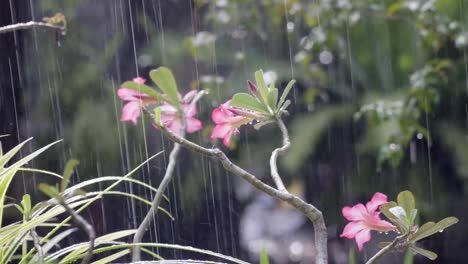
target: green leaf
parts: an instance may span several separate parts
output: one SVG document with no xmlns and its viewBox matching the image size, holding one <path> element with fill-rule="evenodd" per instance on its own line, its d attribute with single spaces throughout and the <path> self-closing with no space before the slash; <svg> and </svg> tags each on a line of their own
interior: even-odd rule
<svg viewBox="0 0 468 264">
<path fill-rule="evenodd" d="M 267 113 L 268 115 L 268 112 L 264 105 L 259 102 L 252 96 L 246 93 L 236 93 L 232 98 L 230 105 L 234 107 L 237 107 L 262 113 Z"/>
<path fill-rule="evenodd" d="M 265 125 L 270 124 L 275 122 L 271 120 L 265 120 L 267 121 L 262 121 L 253 125 L 253 127 L 257 130 L 258 130 Z"/>
<path fill-rule="evenodd" d="M 23 207 L 23 211 L 24 217 L 27 221 L 30 217 L 31 213 L 31 199 L 29 194 L 25 194 L 21 202 Z"/>
<path fill-rule="evenodd" d="M 268 89 L 265 83 L 262 70 L 259 70 L 255 72 L 255 76 L 257 87 L 259 91 L 261 98 L 264 103 L 267 103 Z"/>
<path fill-rule="evenodd" d="M 407 216 L 410 216 L 412 212 L 413 209 L 415 209 L 415 202 L 414 195 L 409 191 L 403 191 L 398 194 L 397 199 L 398 205 L 402 207 L 405 211 Z"/>
<path fill-rule="evenodd" d="M 79 166 L 79 161 L 75 159 L 72 159 L 67 162 L 65 167 L 64 169 L 63 176 L 60 187 L 60 191 L 62 192 L 67 188 L 74 169 L 78 164 Z"/>
<path fill-rule="evenodd" d="M 276 107 L 278 99 L 278 89 L 273 87 L 273 84 L 272 84 L 268 93 L 268 104 L 271 109 L 275 111 L 276 111 Z"/>
<path fill-rule="evenodd" d="M 420 227 L 417 232 L 413 235 L 411 236 L 410 241 L 414 243 L 415 242 L 422 239 L 432 235 L 438 232 L 441 232 L 448 227 L 455 224 L 459 221 L 456 217 L 448 217 L 434 224 L 433 222 L 429 222 Z"/>
<path fill-rule="evenodd" d="M 131 251 L 128 249 L 124 249 L 126 250 L 123 250 L 108 256 L 91 263 L 92 264 L 105 264 L 114 262 L 115 263 L 114 261 L 130 253 Z"/>
<path fill-rule="evenodd" d="M 149 86 L 144 84 L 139 84 L 135 82 L 131 81 L 125 81 L 121 86 L 121 87 L 126 88 L 137 91 L 143 93 L 144 93 L 157 99 L 162 101 L 164 99 L 161 94 Z"/>
<path fill-rule="evenodd" d="M 419 254 L 424 256 L 430 259 L 430 260 L 434 260 L 437 259 L 438 255 L 435 253 L 431 251 L 417 247 L 413 245 L 409 247 L 415 254 Z"/>
<path fill-rule="evenodd" d="M 400 232 L 404 234 L 408 232 L 409 230 L 409 226 L 406 222 L 395 215 L 390 211 L 390 208 L 393 208 L 399 206 L 394 202 L 392 201 L 380 206 L 380 210 L 391 222 L 395 224 Z"/>
<path fill-rule="evenodd" d="M 260 264 L 269 264 L 269 260 L 266 248 L 264 246 L 261 251 L 260 262 Z"/>
<path fill-rule="evenodd" d="M 163 125 L 161 121 L 161 107 L 157 107 L 154 111 L 155 111 L 155 115 L 154 120 L 155 118 L 155 124 L 159 127 L 163 127 Z"/>
<path fill-rule="evenodd" d="M 178 95 L 178 91 L 175 79 L 171 71 L 171 70 L 166 67 L 159 67 L 158 69 L 150 71 L 150 76 L 154 83 L 168 96 L 170 101 L 172 105 L 179 108 L 180 104 Z"/>
<path fill-rule="evenodd" d="M 41 183 L 38 187 L 40 191 L 41 191 L 48 196 L 52 198 L 57 198 L 59 197 L 59 193 L 56 187 L 52 186 L 47 184 Z"/>
<path fill-rule="evenodd" d="M 287 85 L 281 96 L 277 107 L 280 108 L 281 108 L 287 97 L 290 91 L 293 87 L 296 81 L 293 78 Z"/>
</svg>

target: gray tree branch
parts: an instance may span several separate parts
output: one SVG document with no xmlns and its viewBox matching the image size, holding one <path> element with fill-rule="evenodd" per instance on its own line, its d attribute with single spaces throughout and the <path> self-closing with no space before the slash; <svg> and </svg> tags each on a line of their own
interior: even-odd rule
<svg viewBox="0 0 468 264">
<path fill-rule="evenodd" d="M 39 22 L 32 21 L 24 23 L 19 23 L 11 25 L 0 27 L 0 34 L 3 33 L 12 32 L 20 30 L 24 30 L 31 29 L 36 27 L 40 27 L 57 31 L 63 33 L 66 31 L 66 28 L 63 26 L 56 25 L 48 23 L 43 22 Z"/>
<path fill-rule="evenodd" d="M 226 170 L 242 178 L 259 190 L 273 197 L 289 204 L 303 213 L 313 223 L 315 234 L 315 244 L 317 252 L 315 259 L 317 264 L 324 264 L 328 263 L 327 248 L 327 231 L 322 212 L 311 204 L 307 203 L 300 198 L 286 191 L 280 191 L 264 183 L 256 177 L 230 161 L 226 155 L 220 150 L 216 148 L 212 149 L 205 148 L 201 146 L 176 135 L 170 131 L 165 127 L 160 127 L 160 128 L 170 140 L 192 151 L 209 157 L 220 162 Z M 278 153 L 282 151 L 277 151 Z"/>
</svg>

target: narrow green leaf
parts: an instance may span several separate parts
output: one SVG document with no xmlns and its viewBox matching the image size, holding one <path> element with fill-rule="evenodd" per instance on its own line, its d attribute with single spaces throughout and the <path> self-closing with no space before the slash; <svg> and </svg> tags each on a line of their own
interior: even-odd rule
<svg viewBox="0 0 468 264">
<path fill-rule="evenodd" d="M 419 254 L 428 258 L 431 260 L 433 260 L 437 259 L 438 255 L 435 253 L 431 251 L 417 247 L 413 245 L 409 247 L 414 253 Z"/>
<path fill-rule="evenodd" d="M 398 205 L 402 207 L 405 211 L 407 216 L 410 216 L 413 209 L 415 209 L 415 202 L 414 195 L 409 191 L 403 191 L 398 194 L 397 199 Z"/>
<path fill-rule="evenodd" d="M 265 83 L 263 75 L 263 71 L 261 69 L 255 72 L 255 76 L 257 87 L 259 91 L 261 98 L 265 104 L 266 102 L 267 104 L 268 89 Z"/>
<path fill-rule="evenodd" d="M 278 102 L 277 108 L 281 108 L 287 97 L 290 91 L 293 87 L 296 81 L 296 80 L 292 79 L 287 85 L 281 96 L 279 101 Z"/>
<path fill-rule="evenodd" d="M 143 84 L 139 84 L 135 82 L 131 81 L 125 81 L 121 86 L 121 87 L 126 88 L 140 92 L 146 94 L 155 98 L 158 100 L 164 100 L 164 99 L 160 93 L 159 93 L 151 87 L 147 85 Z"/>
<path fill-rule="evenodd" d="M 434 224 L 433 222 L 429 222 L 420 227 L 415 234 L 411 236 L 410 241 L 415 242 L 422 239 L 432 235 L 438 232 L 441 232 L 452 225 L 456 224 L 459 220 L 455 217 L 448 217 Z"/>
<path fill-rule="evenodd" d="M 74 169 L 78 164 L 79 166 L 79 161 L 75 159 L 70 159 L 66 164 L 63 174 L 60 187 L 60 191 L 62 192 L 67 188 Z"/>
<path fill-rule="evenodd" d="M 52 198 L 57 198 L 59 197 L 59 193 L 56 187 L 52 186 L 47 184 L 41 183 L 38 187 L 40 191 L 41 191 L 48 196 Z"/>
<path fill-rule="evenodd" d="M 268 93 L 268 104 L 271 109 L 276 112 L 277 107 L 276 109 L 278 98 L 278 89 L 273 87 L 270 87 L 270 89 Z"/>
<path fill-rule="evenodd" d="M 256 130 L 258 130 L 265 125 L 270 124 L 275 122 L 271 120 L 265 120 L 267 121 L 262 121 L 253 125 Z"/>
<path fill-rule="evenodd" d="M 153 111 L 155 111 L 155 115 L 154 120 L 155 118 L 155 124 L 159 127 L 163 127 L 163 124 L 161 120 L 161 111 L 162 111 L 160 107 L 158 107 Z"/>
<path fill-rule="evenodd" d="M 257 112 L 269 114 L 267 110 L 264 105 L 257 101 L 254 97 L 249 94 L 245 93 L 236 93 L 232 98 L 230 105 L 234 107 L 244 108 L 245 109 L 255 111 Z"/>
<path fill-rule="evenodd" d="M 23 207 L 23 211 L 24 217 L 27 221 L 30 217 L 31 213 L 31 199 L 29 194 L 25 194 L 24 196 L 23 194 L 23 198 L 21 202 Z"/>
<path fill-rule="evenodd" d="M 114 262 L 115 263 L 114 261 L 130 253 L 131 251 L 128 249 L 124 249 L 126 250 L 123 250 L 108 256 L 91 263 L 92 264 L 105 264 Z"/>
<path fill-rule="evenodd" d="M 260 264 L 269 264 L 269 260 L 266 248 L 264 246 L 261 251 L 260 262 Z"/>
<path fill-rule="evenodd" d="M 159 68 L 150 72 L 150 76 L 154 83 L 168 96 L 170 101 L 172 105 L 176 107 L 180 107 L 180 104 L 178 96 L 178 91 L 175 79 L 170 69 L 166 67 L 159 67 Z"/>
</svg>

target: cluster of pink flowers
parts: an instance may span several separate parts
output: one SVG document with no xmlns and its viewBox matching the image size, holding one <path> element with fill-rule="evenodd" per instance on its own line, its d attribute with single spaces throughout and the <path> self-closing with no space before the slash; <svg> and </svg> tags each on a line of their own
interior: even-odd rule
<svg viewBox="0 0 468 264">
<path fill-rule="evenodd" d="M 161 102 L 156 98 L 147 94 L 123 87 L 118 90 L 118 95 L 122 100 L 127 102 L 123 108 L 121 117 L 121 121 L 130 121 L 136 125 L 142 110 L 148 105 L 160 103 L 161 113 L 161 122 L 174 133 L 180 136 L 182 134 L 183 122 L 182 118 L 185 118 L 186 128 L 186 133 L 193 133 L 202 129 L 202 122 L 194 117 L 197 113 L 196 103 L 191 103 L 197 93 L 196 91 L 191 91 L 183 96 L 178 95 L 182 107 L 183 115 L 179 112 L 181 110 L 167 102 Z M 343 216 L 350 222 L 346 225 L 340 237 L 356 240 L 359 250 L 363 250 L 363 245 L 371 239 L 371 230 L 382 232 L 386 232 L 396 230 L 396 227 L 391 223 L 380 218 L 379 206 L 387 203 L 387 195 L 377 192 L 365 206 L 361 203 L 357 204 L 352 207 L 347 206 L 342 209 Z M 241 126 L 262 118 L 261 114 L 256 112 L 231 106 L 231 100 L 228 101 L 214 109 L 211 117 L 215 124 L 214 128 L 211 135 L 211 139 L 222 139 L 225 146 L 229 147 L 231 142 L 232 135 L 239 133 L 239 127 Z M 256 96 L 258 91 L 256 86 L 252 82 L 248 81 L 248 85 L 251 93 Z M 136 84 L 144 84 L 146 80 L 140 77 L 133 79 Z"/>
<path fill-rule="evenodd" d="M 212 119 L 216 125 L 213 130 L 211 136 L 212 139 L 221 138 L 225 146 L 229 147 L 232 135 L 239 133 L 239 127 L 250 122 L 259 117 L 258 113 L 237 108 L 231 107 L 230 100 L 215 109 L 212 113 Z M 127 101 L 122 110 L 121 121 L 130 121 L 136 125 L 143 109 L 149 105 L 159 103 L 158 99 L 152 96 L 124 87 L 118 88 L 118 95 L 123 101 Z M 190 104 L 197 92 L 193 90 L 182 97 L 179 97 L 184 113 L 186 125 L 186 132 L 190 134 L 202 129 L 202 122 L 194 117 L 197 113 L 197 109 L 195 105 Z M 182 133 L 183 120 L 181 115 L 176 107 L 164 101 L 161 107 L 161 122 L 174 133 L 180 136 Z M 135 83 L 143 84 L 147 81 L 140 77 L 132 79 Z"/>
<path fill-rule="evenodd" d="M 346 225 L 340 237 L 344 237 L 350 239 L 355 239 L 360 251 L 363 249 L 363 244 L 371 240 L 371 235 L 370 231 L 373 230 L 380 232 L 387 232 L 395 230 L 397 228 L 389 222 L 381 219 L 380 217 L 379 206 L 387 203 L 387 195 L 378 192 L 373 195 L 371 200 L 365 206 L 361 203 L 357 204 L 352 207 L 345 206 L 342 210 L 343 216 L 350 222 Z"/>
<path fill-rule="evenodd" d="M 144 107 L 152 104 L 159 103 L 158 99 L 147 94 L 123 87 L 118 89 L 118 96 L 124 101 L 128 101 L 122 109 L 121 121 L 130 121 L 136 125 L 139 117 Z M 197 114 L 197 109 L 195 105 L 190 104 L 196 93 L 196 91 L 191 91 L 182 97 L 180 95 L 179 98 L 183 109 L 186 125 L 186 133 L 193 133 L 202 129 L 202 125 L 201 121 L 193 117 Z M 164 102 L 161 107 L 161 122 L 174 133 L 180 136 L 182 132 L 183 123 L 182 116 L 176 107 L 166 102 Z M 139 76 L 132 81 L 139 84 L 143 84 L 147 81 Z"/>
</svg>

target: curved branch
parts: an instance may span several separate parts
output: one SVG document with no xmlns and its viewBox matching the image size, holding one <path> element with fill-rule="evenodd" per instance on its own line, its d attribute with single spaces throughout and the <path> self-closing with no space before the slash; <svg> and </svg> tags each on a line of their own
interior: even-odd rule
<svg viewBox="0 0 468 264">
<path fill-rule="evenodd" d="M 281 178 L 278 172 L 277 164 L 277 160 L 278 156 L 279 155 L 285 152 L 290 146 L 290 142 L 287 128 L 286 127 L 281 119 L 277 119 L 276 121 L 281 131 L 283 140 L 283 146 L 279 148 L 276 148 L 272 153 L 270 160 L 271 175 L 274 181 L 276 186 L 279 191 L 287 191 Z"/>
<path fill-rule="evenodd" d="M 175 143 L 169 157 L 169 162 L 163 179 L 158 188 L 158 190 L 153 200 L 152 205 L 148 211 L 144 219 L 141 223 L 136 232 L 133 239 L 133 243 L 137 244 L 142 242 L 143 237 L 149 226 L 151 222 L 154 219 L 156 210 L 157 210 L 162 199 L 165 191 L 172 179 L 173 172 L 175 168 L 177 157 L 180 150 L 180 144 Z M 141 250 L 139 246 L 137 246 L 132 249 L 132 262 L 137 262 L 141 260 Z"/>
<path fill-rule="evenodd" d="M 322 212 L 311 204 L 307 203 L 300 198 L 286 191 L 280 191 L 264 183 L 252 174 L 246 171 L 230 161 L 224 152 L 216 148 L 212 149 L 205 148 L 201 146 L 176 135 L 165 127 L 159 127 L 169 139 L 192 151 L 209 157 L 220 162 L 226 170 L 242 178 L 259 190 L 273 197 L 289 204 L 303 213 L 313 223 L 315 234 L 315 244 L 317 251 L 315 259 L 317 264 L 324 264 L 328 263 L 327 250 L 327 231 Z"/>
<path fill-rule="evenodd" d="M 60 201 L 59 199 L 59 202 L 72 217 L 77 225 L 84 231 L 87 233 L 89 241 L 89 248 L 88 248 L 86 256 L 82 259 L 81 264 L 88 264 L 90 263 L 94 248 L 96 235 L 94 228 L 81 216 L 75 211 L 71 208 L 68 205 L 65 201 Z"/>
<path fill-rule="evenodd" d="M 32 21 L 25 23 L 19 23 L 2 27 L 0 27 L 0 34 L 3 33 L 11 32 L 20 30 L 24 30 L 31 29 L 36 27 L 40 27 L 57 31 L 62 33 L 66 32 L 66 27 L 52 24 L 43 22 L 39 22 Z"/>
<path fill-rule="evenodd" d="M 377 263 L 377 261 L 381 259 L 385 254 L 389 253 L 395 249 L 401 241 L 402 240 L 403 240 L 405 236 L 403 235 L 404 236 L 399 236 L 395 238 L 392 242 L 383 248 L 378 252 L 371 258 L 365 263 L 368 264 L 373 264 Z"/>
</svg>

